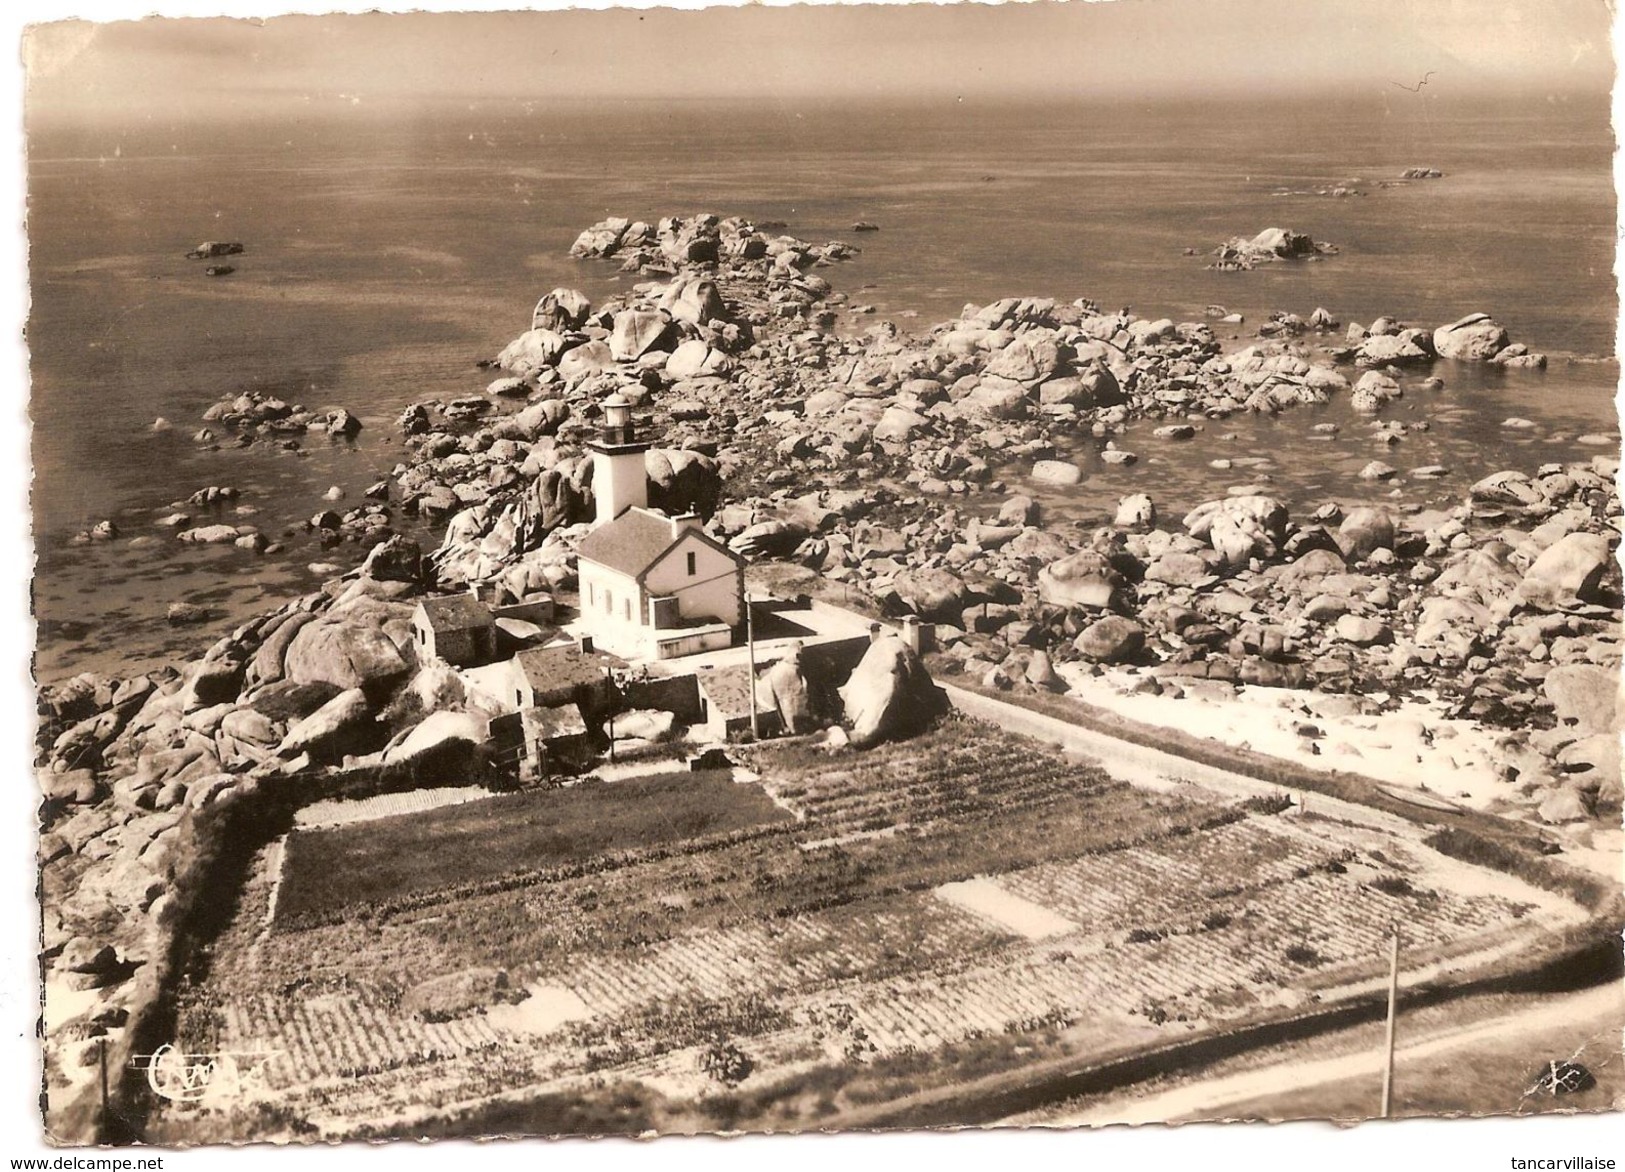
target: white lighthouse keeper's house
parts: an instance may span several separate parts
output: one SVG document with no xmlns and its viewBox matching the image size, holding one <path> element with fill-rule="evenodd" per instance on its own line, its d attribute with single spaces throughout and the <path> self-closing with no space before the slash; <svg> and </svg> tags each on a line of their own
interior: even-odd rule
<svg viewBox="0 0 1625 1172">
<path fill-rule="evenodd" d="M 636 437 L 629 400 L 617 393 L 604 401 L 600 435 L 587 445 L 592 454 L 596 525 L 577 549 L 582 626 L 597 648 L 628 659 L 663 659 L 729 646 L 743 620 L 744 560 L 704 532 L 697 514 L 670 516 L 648 507 L 648 482 L 644 456 L 651 444 Z"/>
</svg>

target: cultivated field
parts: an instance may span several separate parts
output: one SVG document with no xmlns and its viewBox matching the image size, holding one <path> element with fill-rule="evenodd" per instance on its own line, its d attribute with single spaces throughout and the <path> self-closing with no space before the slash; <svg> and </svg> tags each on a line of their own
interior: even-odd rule
<svg viewBox="0 0 1625 1172">
<path fill-rule="evenodd" d="M 1585 918 L 1580 909 L 1513 879 L 1443 859 L 1410 833 L 1302 815 L 1273 800 L 1226 801 L 1188 786 L 1153 794 L 987 726 L 954 719 L 926 736 L 859 755 L 829 757 L 802 744 L 750 749 L 745 782 L 698 774 L 509 797 L 291 837 L 273 917 L 270 875 L 257 875 L 182 1006 L 183 1035 L 227 1049 L 266 1052 L 263 1087 L 231 1125 L 267 1134 L 357 1135 L 362 1120 L 396 1119 L 374 1133 L 711 1126 L 822 1127 L 888 1102 L 1032 1062 L 1172 1041 L 1212 1026 L 1302 1008 L 1381 983 L 1390 923 L 1401 924 L 1412 969 L 1515 949 L 1534 934 Z M 471 981 L 496 969 L 517 1003 L 427 1016 L 411 1010 L 423 982 Z"/>
</svg>

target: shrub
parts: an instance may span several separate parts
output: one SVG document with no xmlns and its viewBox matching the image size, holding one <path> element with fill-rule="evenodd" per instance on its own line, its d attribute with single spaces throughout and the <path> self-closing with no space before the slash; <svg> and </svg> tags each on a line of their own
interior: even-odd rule
<svg viewBox="0 0 1625 1172">
<path fill-rule="evenodd" d="M 1547 860 L 1531 853 L 1531 847 L 1520 847 L 1457 827 L 1445 827 L 1424 838 L 1425 845 L 1449 857 L 1517 876 L 1540 888 L 1566 896 L 1594 913 L 1611 904 L 1616 894 L 1606 883 L 1595 877 Z"/>
<path fill-rule="evenodd" d="M 1369 885 L 1372 889 L 1397 897 L 1408 897 L 1419 900 L 1435 900 L 1439 897 L 1432 890 L 1413 886 L 1408 879 L 1400 875 L 1383 875 L 1371 881 Z"/>
<path fill-rule="evenodd" d="M 1240 807 L 1248 812 L 1263 815 L 1276 815 L 1291 809 L 1294 804 L 1290 794 L 1283 792 L 1255 795 L 1246 799 L 1240 803 Z"/>
<path fill-rule="evenodd" d="M 1325 962 L 1325 958 L 1309 945 L 1300 943 L 1289 946 L 1284 953 L 1286 959 L 1291 962 L 1306 967 L 1317 967 Z"/>
<path fill-rule="evenodd" d="M 754 1069 L 754 1063 L 737 1044 L 727 1040 L 714 1043 L 704 1049 L 698 1057 L 700 1069 L 710 1077 L 726 1086 L 733 1087 L 744 1081 Z"/>
</svg>

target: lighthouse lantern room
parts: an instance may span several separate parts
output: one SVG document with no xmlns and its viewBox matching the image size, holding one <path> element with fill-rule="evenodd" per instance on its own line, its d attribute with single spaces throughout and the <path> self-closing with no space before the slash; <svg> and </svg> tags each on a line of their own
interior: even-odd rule
<svg viewBox="0 0 1625 1172">
<path fill-rule="evenodd" d="M 595 524 L 602 525 L 618 517 L 630 508 L 647 506 L 648 486 L 644 455 L 650 447 L 650 443 L 638 439 L 632 417 L 632 403 L 618 392 L 602 402 L 603 417 L 598 437 L 588 443 L 593 462 L 593 491 L 596 505 Z"/>
</svg>

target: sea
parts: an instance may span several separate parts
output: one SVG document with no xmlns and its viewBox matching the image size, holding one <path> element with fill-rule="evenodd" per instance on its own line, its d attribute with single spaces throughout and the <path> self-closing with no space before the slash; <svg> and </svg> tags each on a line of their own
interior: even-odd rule
<svg viewBox="0 0 1625 1172">
<path fill-rule="evenodd" d="M 1237 347 L 1275 310 L 1367 323 L 1383 314 L 1430 328 L 1484 310 L 1551 361 L 1543 372 L 1439 364 L 1444 389 L 1407 395 L 1383 416 L 1427 427 L 1388 447 L 1343 402 L 1207 423 L 1192 442 L 1158 441 L 1148 420 L 1115 441 L 1141 457 L 1133 467 L 1105 467 L 1086 436 L 1066 452 L 1086 469 L 1079 486 L 1055 490 L 1012 476 L 1012 490 L 1037 490 L 1057 523 L 1104 519 L 1124 494 L 1149 491 L 1166 518 L 1241 484 L 1260 484 L 1305 512 L 1330 499 L 1448 507 L 1481 474 L 1591 456 L 1617 446 L 1614 144 L 1606 95 L 1506 95 L 1468 100 L 1393 89 L 1346 97 L 1200 101 L 448 102 L 157 122 L 68 120 L 28 111 L 29 355 L 37 679 L 48 683 L 87 669 L 126 675 L 172 662 L 358 558 L 353 546 L 325 549 L 301 527 L 337 485 L 351 504 L 405 458 L 392 419 L 411 401 L 479 394 L 492 376 L 475 366 L 525 329 L 538 296 L 563 284 L 599 299 L 627 287 L 614 265 L 568 258 L 577 232 L 608 214 L 644 219 L 705 211 L 779 221 L 804 240 L 848 239 L 862 252 L 825 275 L 880 320 L 912 332 L 1003 296 L 1084 297 L 1143 316 L 1200 319 L 1211 304 L 1244 314 L 1247 325 L 1221 331 Z M 348 407 L 365 425 L 354 443 L 311 436 L 298 452 L 194 443 L 210 404 L 243 390 L 269 391 L 312 408 Z M 1206 254 L 1223 240 L 1276 225 L 1338 245 L 1336 257 L 1239 273 L 1208 270 Z M 285 546 L 277 555 L 181 544 L 155 521 L 207 485 L 236 487 L 234 502 L 187 510 L 196 522 L 254 523 Z M 203 240 L 243 241 L 232 275 L 211 279 L 182 254 Z M 1397 485 L 1358 478 L 1373 458 L 1401 468 L 1446 464 L 1452 477 Z M 202 625 L 171 627 L 165 613 L 178 600 L 209 608 Z M 112 542 L 74 545 L 74 535 L 107 518 L 120 530 Z M 1437 167 L 1444 178 L 1391 185 L 1407 167 Z M 1311 193 L 1339 184 L 1365 193 L 1339 198 Z"/>
</svg>

